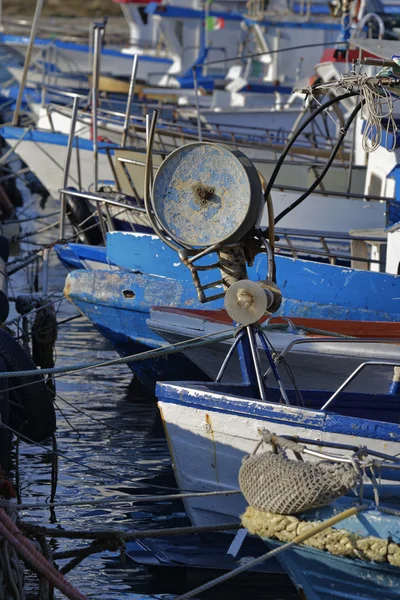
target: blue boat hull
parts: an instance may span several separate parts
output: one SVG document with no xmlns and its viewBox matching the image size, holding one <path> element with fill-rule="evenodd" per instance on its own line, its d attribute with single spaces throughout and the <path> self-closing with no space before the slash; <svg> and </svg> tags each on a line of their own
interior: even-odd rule
<svg viewBox="0 0 400 600">
<path fill-rule="evenodd" d="M 75 305 L 93 324 L 100 333 L 113 344 L 120 356 L 129 356 L 167 345 L 163 339 L 148 328 L 146 322 L 149 316 L 149 306 L 162 302 L 164 297 L 169 302 L 180 302 L 184 294 L 185 286 L 175 281 L 169 281 L 169 285 L 159 287 L 159 278 L 120 271 L 85 271 L 72 272 L 67 279 L 65 294 Z M 180 354 L 155 359 L 127 363 L 138 379 L 150 392 L 154 394 L 156 381 L 169 381 L 179 379 L 193 379 L 203 381 L 210 379 L 187 358 Z"/>
<path fill-rule="evenodd" d="M 342 599 L 353 600 L 357 599 L 370 600 L 393 600 L 400 599 L 400 568 L 392 565 L 388 562 L 378 562 L 334 555 L 327 551 L 313 548 L 302 544 L 293 547 L 276 556 L 297 587 L 302 591 L 307 600 L 335 600 Z M 334 528 L 358 534 L 364 537 L 370 536 L 399 543 L 399 521 L 398 517 L 380 512 L 373 508 L 341 521 Z M 353 499 L 343 497 L 332 505 L 304 513 L 300 518 L 307 521 L 324 520 L 352 506 Z M 278 548 L 283 544 L 266 537 L 265 542 L 270 549 Z"/>
<path fill-rule="evenodd" d="M 58 254 L 65 262 L 75 267 L 84 262 L 84 256 L 99 263 L 103 259 L 102 265 L 119 266 L 120 270 L 77 270 L 68 275 L 65 294 L 106 338 L 112 342 L 119 353 L 124 356 L 164 345 L 162 338 L 148 328 L 146 324 L 152 306 L 166 306 L 198 309 L 207 308 L 208 304 L 201 304 L 197 298 L 189 270 L 180 263 L 177 255 L 154 236 L 145 234 L 130 234 L 115 232 L 108 235 L 106 251 L 77 245 Z M 278 315 L 332 319 L 343 319 L 367 321 L 398 321 L 400 317 L 400 279 L 390 275 L 342 268 L 329 265 L 277 257 L 278 286 L 282 289 L 284 298 Z M 132 363 L 131 368 L 152 392 L 157 380 L 204 380 L 204 373 L 181 355 L 173 355 L 153 368 L 147 362 L 145 371 L 139 363 Z M 255 280 L 265 279 L 267 259 L 262 255 L 256 258 L 254 266 L 249 269 L 249 278 Z M 206 284 L 217 279 L 216 271 L 202 273 L 202 283 Z M 213 301 L 213 308 L 223 308 L 223 299 Z M 215 257 L 207 257 L 203 262 L 214 261 Z"/>
<path fill-rule="evenodd" d="M 303 593 L 307 600 L 353 600 L 357 599 L 370 600 L 393 600 L 400 599 L 400 569 L 387 564 L 368 563 L 361 560 L 338 557 L 326 552 L 302 546 L 298 546 L 293 549 L 284 552 L 280 558 L 280 562 L 295 584 Z M 266 545 L 272 549 L 281 545 L 268 539 Z"/>
</svg>

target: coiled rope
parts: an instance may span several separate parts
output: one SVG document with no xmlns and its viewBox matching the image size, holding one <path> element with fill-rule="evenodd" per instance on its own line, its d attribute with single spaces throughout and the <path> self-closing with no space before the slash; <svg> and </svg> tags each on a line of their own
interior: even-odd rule
<svg viewBox="0 0 400 600">
<path fill-rule="evenodd" d="M 36 548 L 34 544 L 24 536 L 20 530 L 13 521 L 1 507 L 0 509 L 0 534 L 4 539 L 33 570 L 44 577 L 67 597 L 71 600 L 87 600 L 86 596 L 82 594 L 66 580 L 60 572 L 47 560 L 43 556 Z"/>
<path fill-rule="evenodd" d="M 257 566 L 275 557 L 296 545 L 300 544 L 330 527 L 345 519 L 357 514 L 359 512 L 367 509 L 367 505 L 359 505 L 346 510 L 302 533 L 295 537 L 294 539 L 279 547 L 243 564 L 239 567 L 217 578 L 202 585 L 197 588 L 178 597 L 174 600 L 188 600 L 197 596 L 202 593 L 235 577 L 240 574 Z"/>
<path fill-rule="evenodd" d="M 2 600 L 23 600 L 24 596 L 23 587 L 24 577 L 23 568 L 16 551 L 14 547 L 4 537 L 0 539 L 0 596 Z M 0 499 L 0 508 L 8 517 L 13 524 L 16 523 L 18 516 L 16 505 L 5 499 Z"/>
<path fill-rule="evenodd" d="M 317 549 L 326 551 L 334 555 L 339 556 L 383 563 L 386 562 L 396 567 L 400 567 L 400 545 L 389 540 L 371 536 L 362 536 L 344 529 L 327 528 L 303 543 L 308 546 Z M 250 533 L 265 538 L 271 538 L 284 542 L 288 542 L 318 525 L 320 521 L 306 521 L 292 515 L 285 515 L 267 512 L 249 506 L 242 516 L 242 524 Z"/>
</svg>

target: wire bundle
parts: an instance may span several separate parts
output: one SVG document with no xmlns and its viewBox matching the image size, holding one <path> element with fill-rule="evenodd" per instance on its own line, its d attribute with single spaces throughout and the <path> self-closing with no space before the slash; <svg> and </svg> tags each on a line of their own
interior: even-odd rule
<svg viewBox="0 0 400 600">
<path fill-rule="evenodd" d="M 394 151 L 396 144 L 396 139 L 397 125 L 393 116 L 394 106 L 394 102 L 393 95 L 383 86 L 378 86 L 365 81 L 359 85 L 360 95 L 365 102 L 361 115 L 366 121 L 362 141 L 362 146 L 365 152 L 369 153 L 375 151 L 378 147 L 382 145 L 383 137 L 383 132 L 385 129 L 385 135 L 384 146 L 389 151 Z M 394 134 L 390 144 L 389 142 L 390 138 L 389 133 Z M 386 126 L 382 125 L 384 120 L 386 120 Z"/>
</svg>

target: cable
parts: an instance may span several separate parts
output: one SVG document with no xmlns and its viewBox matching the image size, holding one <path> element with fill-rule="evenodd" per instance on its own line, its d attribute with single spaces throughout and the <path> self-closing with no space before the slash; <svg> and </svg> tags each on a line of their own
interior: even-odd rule
<svg viewBox="0 0 400 600">
<path fill-rule="evenodd" d="M 304 130 L 311 122 L 313 119 L 332 105 L 350 97 L 358 95 L 356 92 L 347 92 L 343 94 L 335 97 L 322 104 L 314 111 L 311 114 L 297 130 L 287 143 L 275 167 L 264 193 L 264 197 L 267 198 L 271 191 L 281 167 L 292 146 Z M 275 223 L 277 222 L 275 218 Z"/>
<path fill-rule="evenodd" d="M 48 453 L 63 459 L 70 463 L 77 465 L 90 472 L 119 482 L 125 482 L 128 480 L 123 477 L 99 468 L 92 467 L 70 457 L 59 451 L 50 450 L 47 446 L 39 442 L 36 442 L 30 438 L 22 434 L 13 428 L 5 424 L 0 422 L 0 427 L 14 434 L 19 439 L 31 445 L 39 447 L 43 449 Z M 129 485 L 138 489 L 152 488 L 156 489 L 172 491 L 176 491 L 176 488 L 168 486 L 157 485 L 146 481 L 145 485 L 137 485 L 135 481 L 129 481 Z M 134 466 L 138 472 L 133 475 L 136 478 L 141 479 L 145 479 L 145 476 L 154 476 L 160 473 L 157 470 L 145 470 L 141 467 Z M 181 492 L 197 492 L 197 490 L 182 489 Z"/>
<path fill-rule="evenodd" d="M 354 109 L 346 122 L 345 126 L 341 130 L 340 135 L 332 152 L 330 157 L 321 173 L 315 180 L 313 184 L 295 201 L 283 210 L 275 219 L 275 225 L 290 212 L 304 201 L 321 182 L 332 164 L 348 131 L 351 124 L 364 104 L 365 100 L 362 100 Z"/>
<path fill-rule="evenodd" d="M 222 62 L 231 62 L 239 59 L 244 60 L 250 58 L 254 58 L 260 56 L 271 55 L 284 52 L 316 47 L 332 47 L 332 42 L 327 42 L 323 43 L 318 43 L 305 45 L 301 45 L 283 48 L 280 48 L 276 50 L 267 51 L 256 53 L 246 54 L 246 55 L 230 57 L 212 61 L 210 62 L 199 63 L 195 66 L 208 66 L 221 63 Z"/>
</svg>

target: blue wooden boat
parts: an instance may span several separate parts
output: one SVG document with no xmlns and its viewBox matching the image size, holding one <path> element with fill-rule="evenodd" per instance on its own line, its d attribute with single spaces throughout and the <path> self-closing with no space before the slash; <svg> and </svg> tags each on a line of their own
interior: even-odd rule
<svg viewBox="0 0 400 600">
<path fill-rule="evenodd" d="M 189 271 L 181 264 L 175 253 L 155 236 L 117 232 L 107 233 L 107 250 L 71 244 L 57 249 L 59 255 L 69 266 L 92 265 L 96 270 L 76 270 L 68 275 L 65 290 L 66 295 L 75 305 L 114 346 L 122 357 L 142 351 L 167 344 L 161 337 L 149 329 L 146 322 L 153 306 L 166 306 L 204 309 L 204 305 L 200 303 L 193 288 Z M 400 279 L 391 275 L 326 265 L 276 256 L 278 284 L 284 291 L 285 297 L 278 315 L 304 317 L 312 315 L 316 319 L 344 319 L 364 321 L 397 321 L 400 316 Z M 142 381 L 153 391 L 157 380 L 180 379 L 182 355 L 159 360 L 155 369 L 150 360 L 146 365 L 146 376 L 143 363 L 131 363 L 131 367 Z M 260 255 L 248 273 L 255 280 L 263 279 L 266 270 L 266 258 Z M 205 284 L 215 280 L 215 275 L 211 273 L 205 275 Z M 216 308 L 222 308 L 223 302 L 221 298 L 212 305 Z M 193 378 L 194 372 L 189 369 L 185 374 L 187 379 Z M 198 376 L 204 371 L 195 369 Z"/>
</svg>

